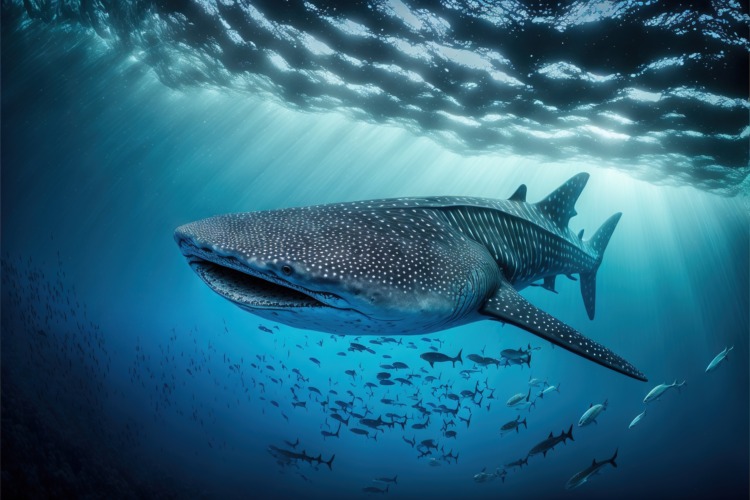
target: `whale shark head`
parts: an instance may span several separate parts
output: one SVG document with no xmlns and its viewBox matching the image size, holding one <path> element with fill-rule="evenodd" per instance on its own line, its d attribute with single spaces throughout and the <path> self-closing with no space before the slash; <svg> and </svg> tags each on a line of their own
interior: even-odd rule
<svg viewBox="0 0 750 500">
<path fill-rule="evenodd" d="M 401 333 L 435 331 L 459 324 L 478 309 L 495 287 L 497 266 L 483 247 L 455 232 L 435 212 L 421 209 L 381 209 L 355 204 L 339 204 L 215 216 L 181 226 L 175 230 L 175 239 L 192 268 L 211 289 L 242 308 L 258 315 L 303 328 L 345 333 Z"/>
</svg>

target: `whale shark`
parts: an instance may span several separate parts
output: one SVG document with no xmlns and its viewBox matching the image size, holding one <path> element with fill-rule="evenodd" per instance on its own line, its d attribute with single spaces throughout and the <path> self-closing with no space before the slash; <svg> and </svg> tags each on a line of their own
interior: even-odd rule
<svg viewBox="0 0 750 500">
<path fill-rule="evenodd" d="M 518 291 L 536 283 L 553 292 L 559 275 L 579 280 L 584 304 L 589 318 L 594 319 L 596 276 L 604 251 L 622 214 L 616 212 L 586 241 L 567 226 L 575 214 L 575 204 L 590 175 L 580 172 L 539 202 L 526 202 L 527 187 L 523 184 L 506 200 L 454 196 L 373 200 L 220 215 L 185 224 L 175 229 L 174 238 L 193 271 L 215 292 L 241 308 L 266 319 L 300 328 L 350 335 L 422 335 L 485 319 L 514 325 L 599 364 L 643 382 L 647 378 L 628 361 L 527 301 Z"/>
</svg>

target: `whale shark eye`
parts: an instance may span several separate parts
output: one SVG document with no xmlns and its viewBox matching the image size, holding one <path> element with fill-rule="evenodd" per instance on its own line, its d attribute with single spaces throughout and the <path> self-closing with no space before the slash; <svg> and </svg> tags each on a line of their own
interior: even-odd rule
<svg viewBox="0 0 750 500">
<path fill-rule="evenodd" d="M 284 275 L 289 276 L 292 274 L 292 269 L 289 265 L 285 265 L 281 267 L 281 270 Z"/>
</svg>

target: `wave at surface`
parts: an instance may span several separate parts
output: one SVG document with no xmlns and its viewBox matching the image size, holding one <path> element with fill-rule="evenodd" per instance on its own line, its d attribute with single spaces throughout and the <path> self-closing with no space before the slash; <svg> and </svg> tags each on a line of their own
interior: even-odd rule
<svg viewBox="0 0 750 500">
<path fill-rule="evenodd" d="M 702 8 L 646 1 L 583 1 L 557 6 L 533 6 L 514 1 L 493 2 L 444 0 L 437 2 L 400 0 L 344 2 L 262 0 L 250 2 L 206 1 L 59 2 L 50 0 L 3 3 L 4 29 L 10 21 L 23 30 L 40 21 L 54 25 L 89 27 L 110 44 L 152 67 L 167 86 L 207 86 L 267 94 L 289 106 L 309 110 L 342 110 L 366 121 L 394 123 L 436 138 L 458 151 L 504 153 L 535 157 L 541 161 L 598 163 L 622 169 L 651 181 L 686 184 L 723 194 L 734 195 L 747 184 L 749 123 L 747 14 L 736 0 L 716 1 Z"/>
</svg>

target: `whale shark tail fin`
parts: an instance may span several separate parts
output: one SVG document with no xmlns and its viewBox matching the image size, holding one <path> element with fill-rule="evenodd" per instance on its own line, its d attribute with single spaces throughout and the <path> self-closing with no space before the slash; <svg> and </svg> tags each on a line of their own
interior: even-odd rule
<svg viewBox="0 0 750 500">
<path fill-rule="evenodd" d="M 586 310 L 589 318 L 593 320 L 595 313 L 596 279 L 596 273 L 602 260 L 603 253 L 606 248 L 615 228 L 619 221 L 622 214 L 618 212 L 609 218 L 597 231 L 591 239 L 587 241 L 596 253 L 596 263 L 591 271 L 586 273 L 580 273 L 581 292 Z"/>
</svg>

